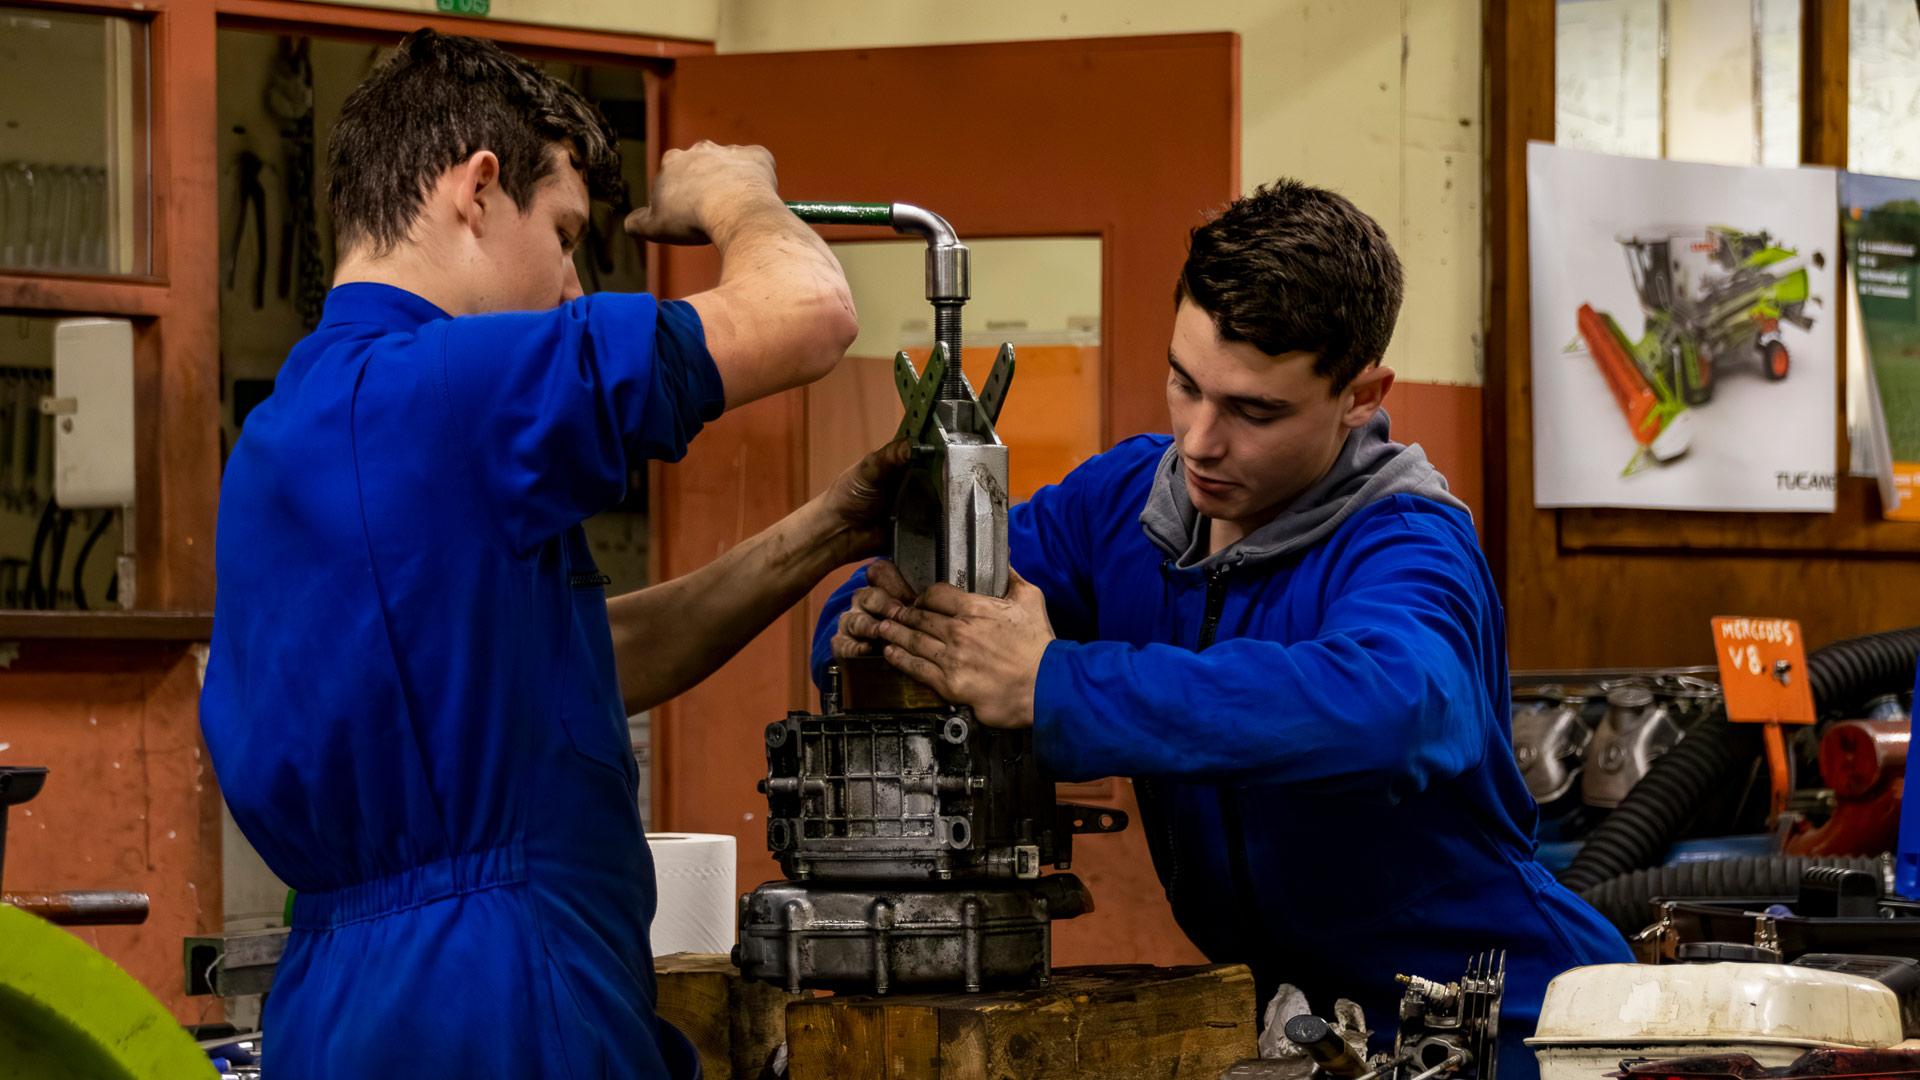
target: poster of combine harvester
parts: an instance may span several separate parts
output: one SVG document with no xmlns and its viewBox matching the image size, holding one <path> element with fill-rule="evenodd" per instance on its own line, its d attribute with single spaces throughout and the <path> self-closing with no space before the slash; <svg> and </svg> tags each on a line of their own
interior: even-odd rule
<svg viewBox="0 0 1920 1080">
<path fill-rule="evenodd" d="M 1834 332 L 1836 241 L 1836 175 L 1833 170 L 1743 168 L 1616 157 L 1535 143 L 1528 148 L 1535 502 L 1542 507 L 1604 506 L 1737 511 L 1830 511 L 1834 508 L 1836 429 Z"/>
</svg>

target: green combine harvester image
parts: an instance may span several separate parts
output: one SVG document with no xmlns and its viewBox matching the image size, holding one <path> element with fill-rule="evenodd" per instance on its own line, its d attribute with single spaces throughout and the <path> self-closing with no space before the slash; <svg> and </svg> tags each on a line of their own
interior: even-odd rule
<svg viewBox="0 0 1920 1080">
<path fill-rule="evenodd" d="M 1792 358 L 1780 332 L 1783 321 L 1808 331 L 1814 324 L 1806 309 L 1811 299 L 1808 273 L 1796 251 L 1776 245 L 1769 234 L 1713 225 L 1704 231 L 1656 230 L 1620 236 L 1646 324 L 1640 339 L 1630 340 L 1613 317 L 1583 304 L 1578 313 L 1579 330 L 1641 449 L 1626 471 L 1642 467 L 1648 457 L 1664 463 L 1683 455 L 1691 444 L 1692 428 L 1687 409 L 1711 401 L 1721 368 L 1751 358 L 1770 382 L 1787 378 Z"/>
</svg>

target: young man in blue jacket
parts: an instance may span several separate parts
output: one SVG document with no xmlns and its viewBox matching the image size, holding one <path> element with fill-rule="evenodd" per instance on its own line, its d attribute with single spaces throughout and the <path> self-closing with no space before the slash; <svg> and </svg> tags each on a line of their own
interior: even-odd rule
<svg viewBox="0 0 1920 1080">
<path fill-rule="evenodd" d="M 1451 980 L 1477 951 L 1507 950 L 1501 1078 L 1533 1076 L 1536 1065 L 1519 1040 L 1532 1033 L 1546 981 L 1572 966 L 1630 959 L 1621 936 L 1534 860 L 1536 809 L 1511 753 L 1503 612 L 1469 514 L 1419 448 L 1390 442 L 1383 404 L 1395 377 L 1381 362 L 1402 300 L 1401 266 L 1379 226 L 1340 196 L 1285 180 L 1238 201 L 1194 234 L 1178 284 L 1166 387 L 1172 434 L 1128 438 L 1011 512 L 1012 586 L 1003 600 L 940 586 L 914 597 L 895 568 L 877 562 L 834 595 L 816 636 L 815 663 L 876 650 L 991 726 L 1032 727 L 1043 762 L 1063 780 L 1133 776 L 1154 860 L 1179 924 L 1210 959 L 1251 964 L 1263 1001 L 1282 981 L 1300 986 L 1323 1014 L 1339 996 L 1360 1002 L 1378 1036 L 1394 1029 L 1400 972 Z"/>
<path fill-rule="evenodd" d="M 656 1017 L 649 929 L 656 897 L 626 719 L 699 681 L 836 566 L 878 550 L 886 519 L 885 454 L 870 457 L 796 512 L 685 577 L 609 600 L 580 522 L 622 500 L 630 474 L 651 459 L 673 460 L 719 412 L 825 375 L 856 333 L 847 286 L 832 252 L 781 203 L 764 149 L 705 145 L 665 154 L 649 203 L 627 225 L 650 240 L 714 242 L 721 260 L 718 286 L 680 302 L 612 292 L 583 297 L 572 255 L 586 228 L 590 198 L 617 194 L 619 162 L 607 122 L 571 88 L 486 42 L 418 32 L 346 98 L 330 146 L 330 195 L 341 260 L 318 327 L 288 355 L 270 398 L 250 415 L 224 472 L 217 539 L 218 598 L 200 718 L 222 790 L 242 831 L 298 896 L 264 1020 L 267 1067 L 280 1080 L 416 1074 L 468 1078 L 666 1078 L 698 1074 L 691 1044 Z"/>
</svg>

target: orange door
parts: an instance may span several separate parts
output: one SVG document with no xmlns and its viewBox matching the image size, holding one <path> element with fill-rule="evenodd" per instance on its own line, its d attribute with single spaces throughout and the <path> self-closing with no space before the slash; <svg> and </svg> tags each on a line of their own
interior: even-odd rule
<svg viewBox="0 0 1920 1080">
<path fill-rule="evenodd" d="M 1088 236 L 1099 240 L 1098 387 L 1071 425 L 1098 432 L 1101 445 L 1166 426 L 1163 389 L 1174 283 L 1190 228 L 1238 194 L 1238 40 L 1231 34 L 688 58 L 655 86 L 655 151 L 701 139 L 766 145 L 777 159 L 782 191 L 790 198 L 913 202 L 946 216 L 963 239 Z M 804 661 L 811 627 L 804 607 L 776 622 L 714 678 L 658 711 L 653 724 L 655 828 L 735 834 L 739 839 L 741 889 L 779 875 L 765 848 L 762 731 L 790 709 L 813 707 Z M 688 572 L 787 513 L 809 494 L 821 457 L 848 453 L 845 439 L 828 439 L 842 415 L 850 425 L 874 407 L 834 396 L 826 385 L 753 404 L 706 429 L 683 462 L 655 474 L 656 580 Z M 1093 890 L 1097 912 L 1058 926 L 1055 963 L 1190 962 L 1199 955 L 1175 928 L 1150 863 L 1137 823 L 1119 837 L 1079 838 L 1074 868 Z M 712 285 L 718 265 L 710 249 L 653 249 L 661 293 L 680 297 Z M 1073 796 L 1135 811 L 1130 784 L 1118 780 L 1074 787 Z M 969 343 L 988 344 L 995 331 L 969 323 Z M 878 236 L 844 229 L 830 240 L 872 240 Z M 988 269 L 976 260 L 976 294 Z"/>
</svg>

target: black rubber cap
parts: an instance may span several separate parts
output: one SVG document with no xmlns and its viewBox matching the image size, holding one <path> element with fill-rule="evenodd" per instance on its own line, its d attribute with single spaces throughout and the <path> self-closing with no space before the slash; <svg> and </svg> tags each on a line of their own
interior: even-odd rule
<svg viewBox="0 0 1920 1080">
<path fill-rule="evenodd" d="M 1285 1035 L 1292 1042 L 1303 1047 L 1323 1042 L 1332 1035 L 1331 1026 L 1323 1019 L 1310 1014 L 1302 1014 L 1289 1019 L 1284 1028 Z"/>
<path fill-rule="evenodd" d="M 38 795 L 46 779 L 47 769 L 42 767 L 16 766 L 12 767 L 0 767 L 0 806 L 14 805 L 28 801 Z"/>
</svg>

